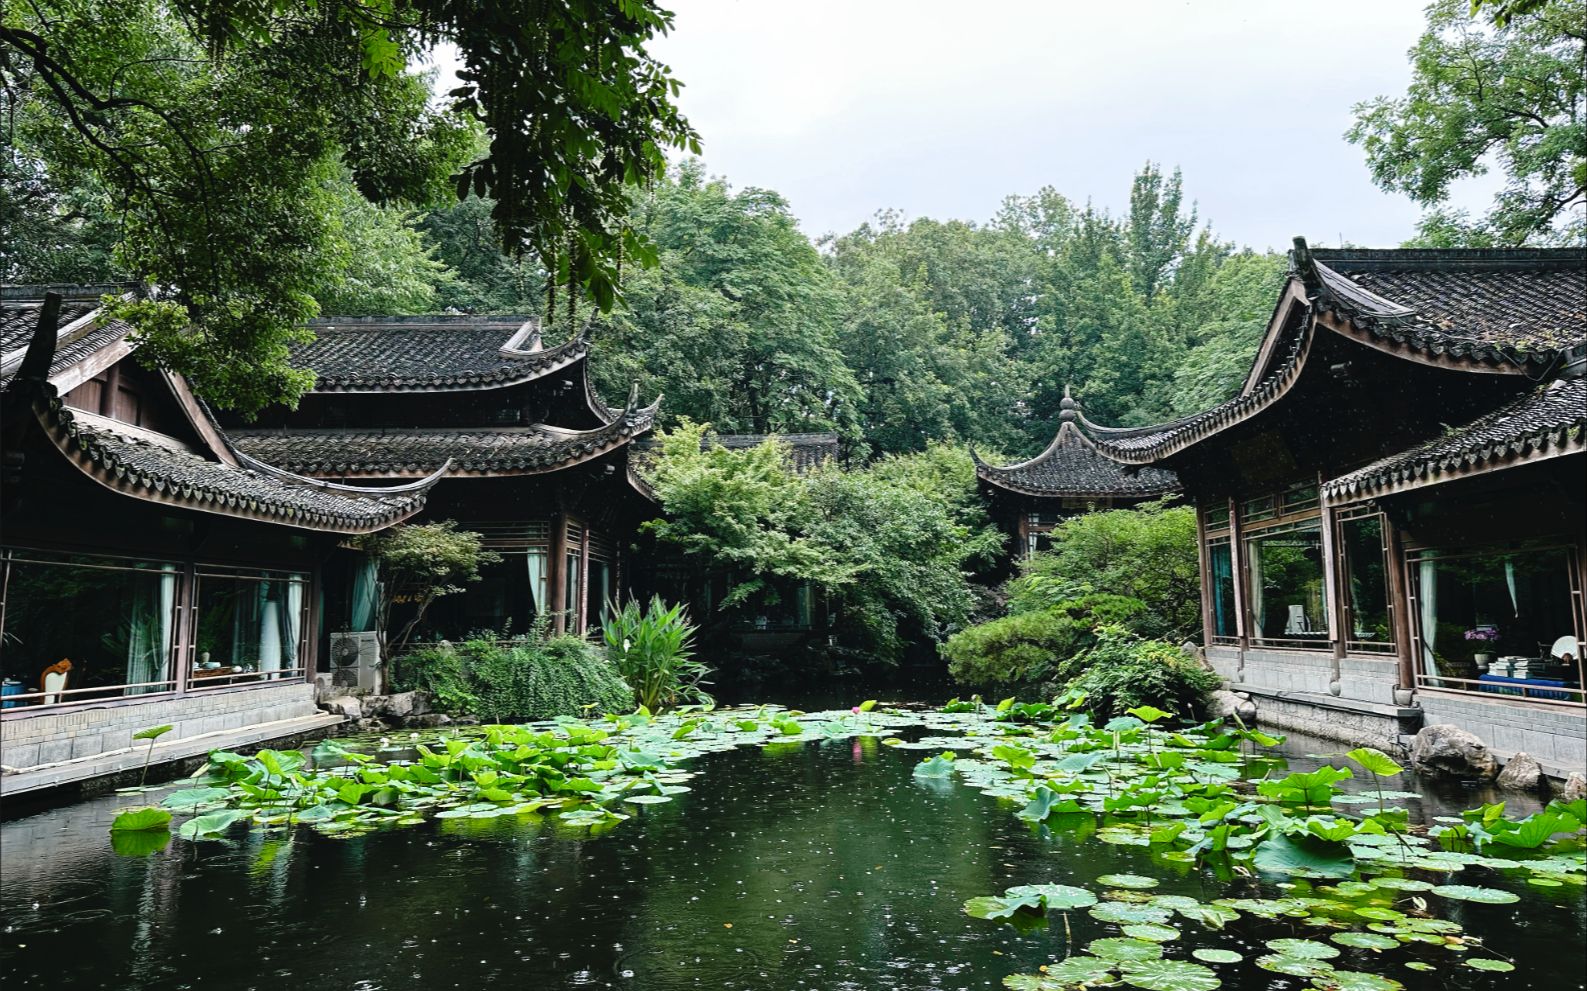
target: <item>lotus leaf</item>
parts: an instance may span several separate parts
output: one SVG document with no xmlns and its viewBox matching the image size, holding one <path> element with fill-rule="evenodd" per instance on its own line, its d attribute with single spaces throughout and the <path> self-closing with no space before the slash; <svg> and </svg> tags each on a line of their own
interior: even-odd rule
<svg viewBox="0 0 1587 991">
<path fill-rule="evenodd" d="M 1311 977 L 1327 973 L 1333 969 L 1332 965 L 1325 960 L 1289 956 L 1280 954 L 1261 956 L 1256 961 L 1257 966 L 1270 971 L 1298 977 Z"/>
<path fill-rule="evenodd" d="M 1326 944 L 1312 940 L 1285 938 L 1280 938 L 1267 941 L 1265 946 L 1276 954 L 1292 957 L 1319 960 L 1339 957 L 1339 950 Z"/>
<path fill-rule="evenodd" d="M 1150 991 L 1214 991 L 1221 986 L 1221 980 L 1210 968 L 1186 961 L 1149 960 L 1126 963 L 1123 970 L 1123 980 L 1132 986 Z"/>
<path fill-rule="evenodd" d="M 1235 951 L 1213 948 L 1199 948 L 1192 951 L 1192 956 L 1197 959 L 1209 963 L 1239 963 L 1244 959 L 1243 955 Z"/>
<path fill-rule="evenodd" d="M 1155 878 L 1132 874 L 1106 874 L 1097 878 L 1097 883 L 1109 887 L 1132 889 L 1149 889 L 1158 886 L 1159 882 Z"/>
<path fill-rule="evenodd" d="M 1431 889 L 1432 893 L 1447 898 L 1456 900 L 1489 904 L 1507 904 L 1519 901 L 1519 896 L 1511 892 L 1498 889 L 1464 885 L 1439 885 Z"/>
<path fill-rule="evenodd" d="M 1086 948 L 1091 954 L 1104 959 L 1116 961 L 1142 961 L 1159 959 L 1163 953 L 1163 948 L 1158 943 L 1147 940 L 1124 937 L 1108 937 L 1095 940 L 1088 944 Z"/>
</svg>

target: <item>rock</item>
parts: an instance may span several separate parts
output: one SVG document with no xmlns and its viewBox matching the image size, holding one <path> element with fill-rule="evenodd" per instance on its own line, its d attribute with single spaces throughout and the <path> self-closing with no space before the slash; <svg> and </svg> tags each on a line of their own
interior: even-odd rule
<svg viewBox="0 0 1587 991">
<path fill-rule="evenodd" d="M 340 696 L 320 702 L 320 707 L 327 712 L 343 715 L 353 720 L 360 720 L 363 716 L 363 710 L 361 702 L 357 698 L 350 696 Z"/>
<path fill-rule="evenodd" d="M 1225 689 L 1215 691 L 1210 694 L 1209 711 L 1212 716 L 1226 718 L 1236 713 L 1240 707 L 1246 700 L 1234 692 Z"/>
<path fill-rule="evenodd" d="M 451 717 L 445 714 L 433 713 L 424 713 L 403 718 L 402 727 L 413 729 L 435 728 L 451 724 Z"/>
<path fill-rule="evenodd" d="M 1523 752 L 1517 752 L 1506 764 L 1496 780 L 1497 787 L 1506 790 L 1525 792 L 1536 792 L 1544 780 L 1544 773 L 1540 764 L 1529 755 Z"/>
<path fill-rule="evenodd" d="M 367 718 L 356 719 L 355 727 L 358 732 L 375 732 L 385 729 L 384 725 L 377 719 Z"/>
<path fill-rule="evenodd" d="M 1570 772 L 1556 797 L 1563 802 L 1570 802 L 1587 798 L 1587 779 L 1581 772 Z"/>
<path fill-rule="evenodd" d="M 387 696 L 383 705 L 379 711 L 380 715 L 388 718 L 399 719 L 425 714 L 428 710 L 428 699 L 422 692 L 410 691 Z"/>
<path fill-rule="evenodd" d="M 1466 779 L 1492 780 L 1498 772 L 1498 763 L 1482 741 L 1475 735 L 1452 724 L 1437 724 L 1424 727 L 1416 734 L 1411 749 L 1411 760 L 1416 770 L 1438 776 Z"/>
</svg>

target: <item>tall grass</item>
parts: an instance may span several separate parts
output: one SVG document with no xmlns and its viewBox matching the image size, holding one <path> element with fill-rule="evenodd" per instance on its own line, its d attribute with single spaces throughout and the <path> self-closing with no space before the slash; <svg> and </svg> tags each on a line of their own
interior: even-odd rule
<svg viewBox="0 0 1587 991">
<path fill-rule="evenodd" d="M 686 702 L 710 702 L 710 696 L 701 688 L 712 669 L 695 659 L 691 648 L 696 628 L 689 620 L 683 604 L 666 605 L 658 595 L 643 610 L 637 601 L 630 600 L 619 609 L 611 609 L 602 629 L 609 658 L 634 692 L 636 703 L 652 712 L 660 712 Z"/>
</svg>

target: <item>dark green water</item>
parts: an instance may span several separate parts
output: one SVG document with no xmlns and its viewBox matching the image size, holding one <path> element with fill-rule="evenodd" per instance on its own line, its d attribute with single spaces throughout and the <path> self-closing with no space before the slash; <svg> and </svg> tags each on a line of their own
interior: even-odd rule
<svg viewBox="0 0 1587 991">
<path fill-rule="evenodd" d="M 111 796 L 16 819 L 0 826 L 0 986 L 8 988 L 223 989 L 593 988 L 676 989 L 999 989 L 1003 976 L 1036 968 L 1118 928 L 1076 911 L 1032 936 L 961 913 L 963 900 L 1023 883 L 1058 882 L 1092 887 L 1101 873 L 1134 872 L 1163 878 L 1159 892 L 1211 897 L 1284 894 L 1270 883 L 1155 862 L 1149 850 L 1111 846 L 1072 833 L 1033 833 L 999 802 L 955 781 L 920 781 L 910 775 L 920 751 L 897 751 L 868 740 L 841 740 L 769 752 L 756 747 L 709 755 L 688 765 L 702 772 L 672 804 L 634 808 L 635 817 L 596 839 L 506 820 L 432 822 L 410 829 L 340 841 L 303 831 L 290 841 L 241 832 L 229 845 L 180 842 L 146 860 L 113 856 L 106 831 L 119 800 Z M 1345 951 L 1337 966 L 1383 973 L 1413 988 L 1582 988 L 1587 919 L 1581 887 L 1530 892 L 1514 905 L 1457 904 L 1445 914 L 1518 963 L 1515 974 L 1483 974 L 1461 967 L 1459 956 L 1437 947 Z M 1299 921 L 1243 919 L 1220 933 L 1189 926 L 1169 955 L 1182 960 L 1198 945 L 1237 949 L 1254 959 L 1263 939 L 1317 934 Z M 1246 965 L 1218 968 L 1226 988 L 1305 988 L 1309 982 Z M 1474 804 L 1475 795 L 1427 794 L 1423 815 Z M 1453 881 L 1524 889 L 1528 886 L 1470 867 Z M 1439 968 L 1422 974 L 1403 965 L 1421 959 Z"/>
</svg>

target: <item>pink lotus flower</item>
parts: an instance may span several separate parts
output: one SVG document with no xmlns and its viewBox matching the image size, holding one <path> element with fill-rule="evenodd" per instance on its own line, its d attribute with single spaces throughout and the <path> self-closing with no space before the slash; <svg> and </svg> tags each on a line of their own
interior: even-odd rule
<svg viewBox="0 0 1587 991">
<path fill-rule="evenodd" d="M 851 709 L 851 713 L 857 715 L 861 713 L 861 708 L 858 706 L 852 706 Z"/>
</svg>

